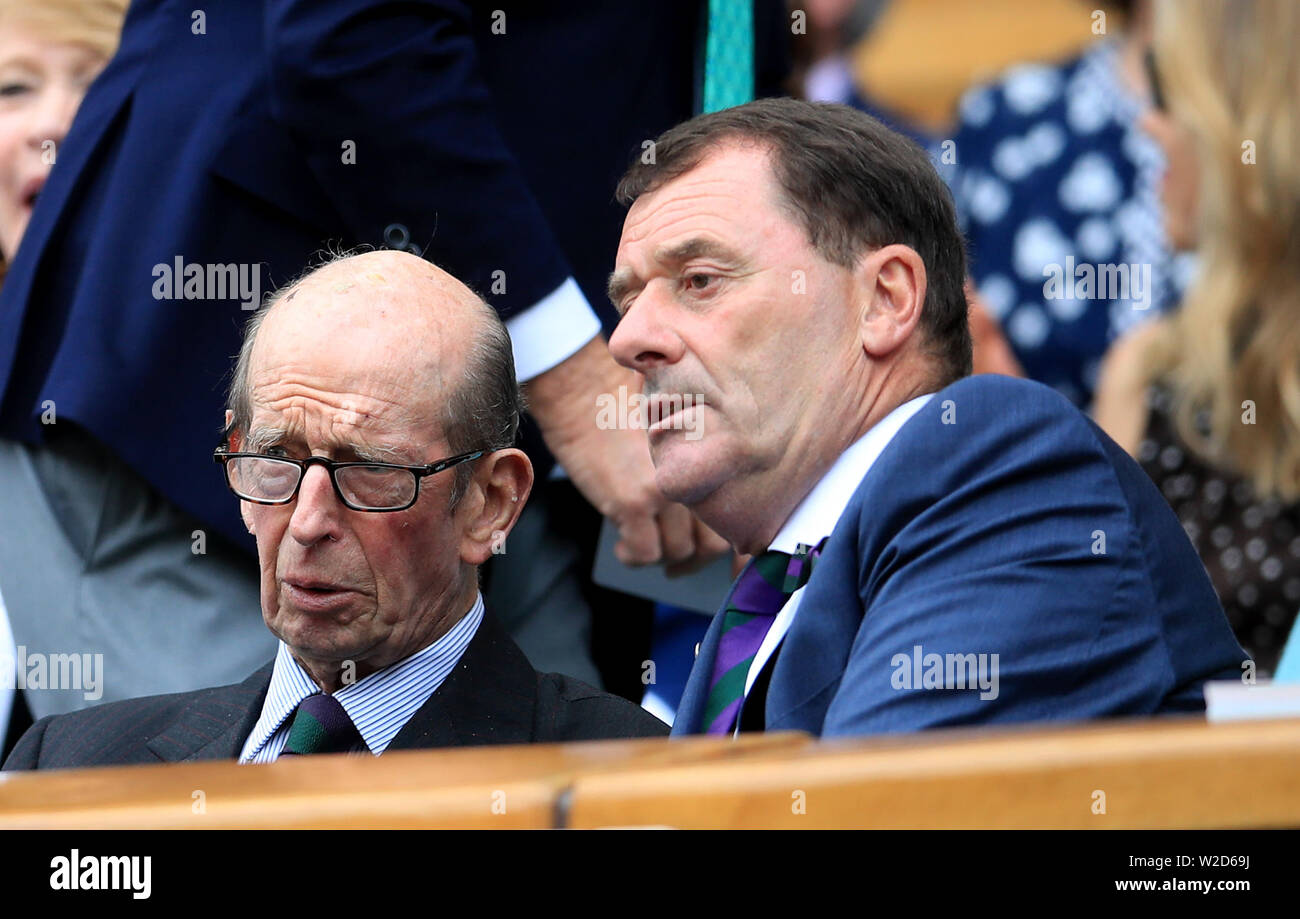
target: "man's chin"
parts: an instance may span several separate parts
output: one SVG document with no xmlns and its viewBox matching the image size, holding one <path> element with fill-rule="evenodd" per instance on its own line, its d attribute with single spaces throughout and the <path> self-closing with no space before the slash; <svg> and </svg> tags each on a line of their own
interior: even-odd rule
<svg viewBox="0 0 1300 919">
<path fill-rule="evenodd" d="M 675 458 L 662 461 L 656 456 L 656 487 L 670 501 L 690 507 L 703 501 L 715 492 L 721 483 L 718 477 L 697 460 L 692 462 L 683 457 L 679 460 Z"/>
<path fill-rule="evenodd" d="M 309 671 L 313 678 L 339 676 L 345 683 L 360 678 L 359 668 L 365 667 L 367 673 L 374 669 L 367 664 L 373 649 L 353 640 L 349 640 L 347 636 L 337 636 L 332 640 L 327 636 L 309 635 L 292 635 L 284 641 L 294 658 Z"/>
<path fill-rule="evenodd" d="M 289 603 L 281 603 L 274 617 L 266 623 L 269 629 L 298 655 L 305 655 L 317 660 L 354 660 L 359 650 L 355 625 L 360 617 L 358 609 L 341 610 L 331 614 L 302 610 Z"/>
</svg>

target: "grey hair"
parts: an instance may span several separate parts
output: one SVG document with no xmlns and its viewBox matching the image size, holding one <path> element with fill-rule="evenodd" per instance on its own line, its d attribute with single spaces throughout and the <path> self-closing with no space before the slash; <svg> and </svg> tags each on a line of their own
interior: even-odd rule
<svg viewBox="0 0 1300 919">
<path fill-rule="evenodd" d="M 463 377 L 444 401 L 442 424 L 452 455 L 482 450 L 486 453 L 514 446 L 525 402 L 516 377 L 511 339 L 504 324 L 495 310 L 478 297 L 480 322 L 466 354 Z M 250 377 L 253 349 L 265 318 L 286 293 L 304 278 L 305 274 L 271 295 L 246 323 L 240 349 L 236 357 L 227 402 L 232 418 L 223 433 L 223 442 L 228 444 L 232 435 L 238 434 L 242 440 L 249 430 L 252 416 Z M 473 473 L 473 463 L 463 463 L 455 467 L 450 506 L 454 508 L 466 492 Z M 309 270 L 308 274 L 326 265 L 356 253 L 332 253 L 328 261 Z"/>
<path fill-rule="evenodd" d="M 251 424 L 252 410 L 250 384 L 251 357 L 261 327 L 270 310 L 280 297 L 282 290 L 266 300 L 245 324 L 241 346 L 236 359 L 227 400 L 227 408 L 231 413 L 231 419 L 223 434 L 223 442 L 228 442 L 231 436 L 237 433 L 242 441 Z"/>
<path fill-rule="evenodd" d="M 506 327 L 495 310 L 479 298 L 478 303 L 482 321 L 467 352 L 463 378 L 447 399 L 443 424 L 452 455 L 482 450 L 486 453 L 514 446 L 521 416 L 527 407 L 516 377 L 511 340 Z M 451 501 L 453 508 L 467 489 L 473 471 L 470 463 L 456 466 Z"/>
</svg>

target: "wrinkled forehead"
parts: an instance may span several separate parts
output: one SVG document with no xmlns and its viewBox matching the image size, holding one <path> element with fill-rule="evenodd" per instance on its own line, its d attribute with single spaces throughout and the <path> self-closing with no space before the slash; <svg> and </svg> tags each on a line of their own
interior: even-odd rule
<svg viewBox="0 0 1300 919">
<path fill-rule="evenodd" d="M 620 252 L 680 234 L 687 234 L 699 229 L 741 237 L 760 232 L 767 223 L 776 220 L 787 221 L 790 215 L 781 207 L 784 200 L 772 171 L 771 156 L 767 148 L 755 143 L 730 143 L 709 152 L 691 168 L 638 197 L 628 209 L 620 240 Z"/>
<path fill-rule="evenodd" d="M 312 439 L 345 442 L 359 438 L 390 442 L 427 440 L 441 437 L 446 401 L 462 373 L 456 338 L 432 309 L 413 310 L 396 298 L 344 283 L 326 289 L 312 288 L 290 291 L 273 307 L 260 329 L 250 363 L 249 388 L 253 411 L 252 428 L 267 427 L 281 428 Z"/>
</svg>

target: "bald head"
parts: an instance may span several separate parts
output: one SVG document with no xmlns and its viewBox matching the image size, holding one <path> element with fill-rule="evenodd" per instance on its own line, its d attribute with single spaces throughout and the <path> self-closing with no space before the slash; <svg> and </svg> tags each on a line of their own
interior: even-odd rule
<svg viewBox="0 0 1300 919">
<path fill-rule="evenodd" d="M 357 336 L 357 344 L 397 348 L 404 355 L 428 357 L 431 347 L 447 340 L 470 340 L 477 326 L 494 313 L 465 285 L 434 265 L 408 253 L 384 250 L 342 257 L 313 270 L 273 297 L 268 305 L 266 323 L 289 331 L 289 337 L 332 332 Z"/>
</svg>

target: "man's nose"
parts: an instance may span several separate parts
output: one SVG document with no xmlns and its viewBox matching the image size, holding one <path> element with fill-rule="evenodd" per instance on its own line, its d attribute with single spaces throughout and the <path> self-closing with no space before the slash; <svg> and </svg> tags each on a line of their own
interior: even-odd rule
<svg viewBox="0 0 1300 919">
<path fill-rule="evenodd" d="M 658 367 L 674 364 L 682 358 L 686 348 L 673 325 L 672 311 L 663 304 L 664 293 L 653 283 L 643 290 L 620 320 L 609 340 L 610 353 L 619 364 L 643 374 Z"/>
<path fill-rule="evenodd" d="M 347 510 L 335 492 L 326 469 L 318 464 L 307 467 L 299 488 L 290 523 L 290 535 L 303 546 L 310 546 L 326 538 L 338 538 L 342 525 L 342 516 Z"/>
</svg>

